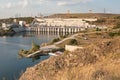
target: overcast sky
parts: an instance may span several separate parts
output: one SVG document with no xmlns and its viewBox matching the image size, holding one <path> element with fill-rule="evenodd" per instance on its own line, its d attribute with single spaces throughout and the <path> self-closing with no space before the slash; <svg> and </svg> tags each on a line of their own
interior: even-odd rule
<svg viewBox="0 0 120 80">
<path fill-rule="evenodd" d="M 31 15 L 33 16 L 38 14 L 41 13 L 47 15 L 45 14 L 60 13 L 66 13 L 68 9 L 72 13 L 85 13 L 90 11 L 88 10 L 92 10 L 93 12 L 102 13 L 104 12 L 104 7 L 107 13 L 120 13 L 120 0 L 0 0 L 0 18 L 10 17 L 21 16 L 19 15 L 24 16 L 31 16 Z"/>
</svg>

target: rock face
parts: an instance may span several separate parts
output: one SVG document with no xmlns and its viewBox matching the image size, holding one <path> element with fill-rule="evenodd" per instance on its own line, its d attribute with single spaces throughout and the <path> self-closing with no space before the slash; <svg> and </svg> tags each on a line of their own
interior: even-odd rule
<svg viewBox="0 0 120 80">
<path fill-rule="evenodd" d="M 120 39 L 118 36 L 118 38 L 106 40 L 104 40 L 96 44 L 93 44 L 83 49 L 77 50 L 73 52 L 67 52 L 67 51 L 62 55 L 55 57 L 51 57 L 48 59 L 38 64 L 33 67 L 27 68 L 27 69 L 21 76 L 19 80 L 120 80 L 120 44 Z"/>
</svg>

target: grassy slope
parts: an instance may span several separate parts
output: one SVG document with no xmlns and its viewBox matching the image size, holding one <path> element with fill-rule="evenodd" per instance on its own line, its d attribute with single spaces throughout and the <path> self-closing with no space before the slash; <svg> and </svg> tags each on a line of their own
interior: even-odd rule
<svg viewBox="0 0 120 80">
<path fill-rule="evenodd" d="M 120 69 L 119 71 L 120 63 L 120 38 L 118 37 L 113 38 L 115 39 L 106 39 L 101 41 L 96 44 L 92 44 L 81 50 L 77 50 L 74 52 L 66 52 L 62 55 L 57 57 L 52 57 L 47 60 L 43 61 L 39 64 L 33 67 L 27 69 L 27 70 L 22 76 L 20 79 L 21 80 L 26 80 L 24 79 L 31 80 L 120 80 Z"/>
</svg>

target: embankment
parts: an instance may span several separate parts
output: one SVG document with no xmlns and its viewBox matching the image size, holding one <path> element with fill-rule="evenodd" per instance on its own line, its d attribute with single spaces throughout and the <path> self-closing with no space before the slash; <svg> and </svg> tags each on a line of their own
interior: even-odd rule
<svg viewBox="0 0 120 80">
<path fill-rule="evenodd" d="M 103 40 L 99 42 L 96 44 L 92 44 L 83 49 L 80 49 L 73 52 L 64 52 L 64 54 L 56 57 L 51 57 L 48 59 L 38 64 L 33 67 L 27 68 L 27 69 L 21 76 L 19 80 L 120 80 L 120 69 L 119 71 L 120 65 L 120 38 L 118 37 L 115 38 L 106 40 Z"/>
</svg>

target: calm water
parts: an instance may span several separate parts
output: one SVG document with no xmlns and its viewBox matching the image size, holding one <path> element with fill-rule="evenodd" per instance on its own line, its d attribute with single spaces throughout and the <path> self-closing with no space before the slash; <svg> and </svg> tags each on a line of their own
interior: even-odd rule
<svg viewBox="0 0 120 80">
<path fill-rule="evenodd" d="M 59 36 L 55 34 L 41 33 L 20 33 L 22 34 L 17 34 L 13 36 L 9 37 L 11 36 L 7 37 L 0 37 L 0 80 L 4 80 L 2 79 L 7 78 L 7 80 L 14 80 L 19 77 L 20 73 L 24 71 L 25 71 L 26 68 L 32 66 L 33 66 L 39 62 L 43 60 L 48 58 L 50 56 L 45 56 L 39 57 L 41 58 L 37 60 L 25 58 L 19 58 L 18 53 L 19 50 L 22 49 L 29 49 L 31 47 L 31 43 L 34 41 L 35 43 L 40 44 L 44 42 L 47 42 L 56 37 L 57 37 Z"/>
</svg>

